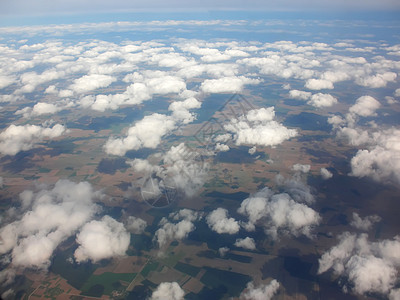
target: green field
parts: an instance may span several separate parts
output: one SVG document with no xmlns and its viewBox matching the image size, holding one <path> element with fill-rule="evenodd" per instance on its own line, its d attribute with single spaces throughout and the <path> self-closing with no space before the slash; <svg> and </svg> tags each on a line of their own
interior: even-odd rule
<svg viewBox="0 0 400 300">
<path fill-rule="evenodd" d="M 132 281 L 135 277 L 137 273 L 116 273 L 106 272 L 100 275 L 91 275 L 82 287 L 82 294 L 92 296 L 98 296 L 104 294 L 109 295 L 115 290 L 119 290 L 124 289 L 120 282 L 121 281 L 128 283 Z"/>
</svg>

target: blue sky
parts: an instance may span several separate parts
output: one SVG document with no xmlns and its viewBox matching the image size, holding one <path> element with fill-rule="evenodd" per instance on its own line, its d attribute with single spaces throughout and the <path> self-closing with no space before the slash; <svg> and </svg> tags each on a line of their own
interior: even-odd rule
<svg viewBox="0 0 400 300">
<path fill-rule="evenodd" d="M 7 16 L 31 16 L 67 14 L 102 13 L 131 12 L 152 12 L 156 11 L 167 12 L 191 11 L 196 12 L 206 12 L 212 10 L 226 10 L 281 11 L 336 11 L 347 12 L 370 11 L 400 11 L 400 1 L 396 0 L 338 0 L 334 1 L 328 0 L 224 0 L 217 1 L 213 0 L 194 1 L 172 0 L 166 1 L 160 0 L 134 1 L 116 0 L 112 1 L 106 0 L 39 0 L 35 1 L 23 0 L 2 0 L 0 3 L 0 15 Z"/>
</svg>

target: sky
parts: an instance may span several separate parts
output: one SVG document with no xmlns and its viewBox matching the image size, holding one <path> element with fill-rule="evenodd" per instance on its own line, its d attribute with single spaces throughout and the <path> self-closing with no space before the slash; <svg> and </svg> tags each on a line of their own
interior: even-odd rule
<svg viewBox="0 0 400 300">
<path fill-rule="evenodd" d="M 68 1 L 60 0 L 40 0 L 36 1 L 18 0 L 11 1 L 3 0 L 0 3 L 0 15 L 7 16 L 33 16 L 61 14 L 72 14 L 77 13 L 82 14 L 128 12 L 176 12 L 183 11 L 204 12 L 216 10 L 273 11 L 329 11 L 350 12 L 371 11 L 375 12 L 380 11 L 400 11 L 400 2 L 396 0 L 383 0 L 379 1 L 373 0 L 339 0 L 335 1 L 325 0 L 257 0 L 243 1 L 245 0 L 225 0 L 215 1 L 211 0 L 197 1 L 170 0 L 170 1 L 157 0 L 141 1 L 131 1 L 117 0 L 113 1 L 103 0 L 88 0 L 84 1 L 78 0 L 72 0 Z"/>
</svg>

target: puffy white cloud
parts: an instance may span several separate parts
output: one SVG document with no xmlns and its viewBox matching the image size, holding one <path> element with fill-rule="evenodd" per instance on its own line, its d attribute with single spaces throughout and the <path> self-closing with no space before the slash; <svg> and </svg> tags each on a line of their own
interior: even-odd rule
<svg viewBox="0 0 400 300">
<path fill-rule="evenodd" d="M 363 177 L 368 176 L 378 181 L 394 180 L 396 182 L 400 182 L 400 161 L 397 159 L 400 154 L 400 130 L 394 129 L 390 129 L 388 130 L 378 131 L 373 134 L 372 138 L 368 139 L 367 142 L 375 143 L 368 149 L 359 150 L 351 160 L 351 164 L 352 170 L 350 175 L 358 177 Z"/>
<path fill-rule="evenodd" d="M 220 257 L 225 257 L 225 256 L 230 250 L 230 248 L 226 247 L 222 247 L 218 249 L 218 254 L 219 252 Z"/>
<path fill-rule="evenodd" d="M 191 197 L 203 186 L 207 172 L 208 164 L 202 160 L 200 154 L 187 147 L 182 143 L 177 146 L 172 146 L 168 152 L 160 157 L 163 162 L 163 165 L 156 165 L 150 164 L 147 160 L 137 159 L 128 163 L 138 172 L 143 172 L 142 187 L 143 196 L 151 202 L 156 200 L 161 194 L 163 189 L 166 187 L 174 188 L 177 192 L 182 192 L 187 196 Z"/>
<path fill-rule="evenodd" d="M 396 97 L 400 97 L 400 88 L 399 88 L 395 90 L 394 95 Z"/>
<path fill-rule="evenodd" d="M 311 90 L 332 89 L 334 88 L 333 82 L 325 79 L 310 79 L 306 81 L 305 87 Z"/>
<path fill-rule="evenodd" d="M 308 173 L 310 170 L 311 166 L 309 165 L 300 164 L 296 164 L 292 166 L 292 169 L 297 172 L 306 173 Z"/>
<path fill-rule="evenodd" d="M 312 93 L 304 91 L 296 90 L 290 90 L 289 92 L 289 96 L 294 99 L 305 100 L 311 99 Z"/>
<path fill-rule="evenodd" d="M 182 101 L 175 101 L 171 103 L 168 109 L 173 112 L 172 113 L 172 117 L 177 120 L 180 120 L 183 124 L 187 124 L 193 122 L 196 116 L 192 113 L 188 111 L 191 109 L 196 109 L 201 107 L 201 102 L 196 99 L 197 98 L 192 97 Z"/>
<path fill-rule="evenodd" d="M 46 268 L 50 265 L 50 260 L 53 252 L 59 244 L 77 231 L 82 226 L 93 217 L 94 214 L 98 211 L 98 207 L 93 203 L 93 199 L 102 195 L 98 192 L 94 191 L 89 183 L 85 182 L 76 184 L 67 180 L 60 180 L 55 185 L 53 189 L 43 189 L 36 193 L 29 191 L 21 194 L 22 206 L 21 216 L 17 220 L 6 225 L 0 229 L 0 254 L 5 254 L 11 251 L 11 263 L 15 266 Z"/>
<path fill-rule="evenodd" d="M 215 150 L 221 152 L 225 152 L 230 150 L 230 147 L 228 145 L 224 144 L 217 143 L 215 146 Z"/>
<path fill-rule="evenodd" d="M 203 214 L 187 209 L 183 209 L 175 213 L 171 213 L 169 216 L 170 221 L 166 218 L 162 218 L 159 224 L 161 226 L 155 233 L 154 239 L 157 243 L 160 248 L 167 244 L 168 241 L 175 240 L 181 240 L 187 237 L 189 233 L 196 229 L 193 223 L 201 218 Z"/>
<path fill-rule="evenodd" d="M 382 219 L 379 216 L 375 215 L 368 216 L 363 219 L 357 214 L 358 213 L 353 212 L 353 219 L 350 224 L 352 226 L 358 229 L 362 230 L 367 231 L 372 227 L 374 223 L 378 222 Z"/>
<path fill-rule="evenodd" d="M 206 219 L 207 223 L 210 228 L 214 231 L 220 234 L 226 233 L 229 234 L 234 234 L 238 232 L 240 228 L 240 226 L 238 222 L 233 218 L 228 218 L 228 212 L 226 209 L 222 208 L 218 208 L 207 215 Z"/>
<path fill-rule="evenodd" d="M 21 151 L 26 151 L 34 148 L 36 144 L 41 142 L 46 139 L 52 139 L 60 136 L 67 130 L 63 125 L 57 124 L 52 127 L 45 127 L 34 125 L 22 125 L 20 126 L 12 124 L 2 132 L 0 134 L 0 152 L 4 154 L 10 155 L 14 155 Z"/>
<path fill-rule="evenodd" d="M 273 146 L 277 145 L 290 138 L 297 136 L 297 131 L 294 129 L 289 129 L 277 122 L 273 120 L 275 115 L 273 106 L 268 108 L 263 108 L 251 110 L 245 115 L 240 116 L 238 119 L 231 120 L 229 124 L 224 125 L 224 128 L 229 132 L 234 133 L 234 139 L 237 145 L 248 144 L 252 145 Z"/>
<path fill-rule="evenodd" d="M 249 84 L 256 84 L 260 83 L 260 80 L 247 78 L 243 76 L 237 77 L 224 77 L 217 79 L 206 79 L 201 85 L 201 90 L 205 93 L 236 93 L 242 91 L 244 85 Z"/>
<path fill-rule="evenodd" d="M 149 300 L 183 300 L 185 292 L 184 291 L 179 285 L 177 282 L 163 282 L 153 291 L 152 295 Z"/>
<path fill-rule="evenodd" d="M 375 111 L 381 106 L 379 102 L 374 98 L 370 96 L 362 96 L 357 99 L 355 104 L 354 105 L 350 107 L 349 112 L 363 117 L 367 117 L 376 115 Z"/>
<path fill-rule="evenodd" d="M 134 125 L 128 129 L 127 136 L 121 139 L 110 138 L 106 143 L 104 147 L 106 153 L 116 155 L 123 156 L 128 150 L 136 150 L 144 147 L 151 148 L 156 148 L 161 141 L 162 137 L 172 131 L 176 126 L 174 119 L 166 115 L 155 113 L 145 117 Z"/>
<path fill-rule="evenodd" d="M 356 79 L 356 83 L 362 86 L 364 86 L 372 88 L 381 88 L 386 86 L 388 82 L 393 82 L 397 79 L 397 74 L 393 72 L 385 72 L 385 73 L 372 76 L 360 77 Z"/>
<path fill-rule="evenodd" d="M 180 240 L 187 237 L 189 233 L 193 231 L 195 228 L 194 224 L 190 221 L 186 220 L 182 220 L 175 224 L 165 221 L 159 223 L 163 223 L 162 227 L 158 229 L 155 233 L 155 238 L 154 238 L 157 242 L 159 247 L 162 248 L 168 241 L 176 239 L 176 240 Z"/>
<path fill-rule="evenodd" d="M 132 216 L 129 216 L 126 221 L 125 224 L 125 228 L 130 232 L 136 234 L 140 234 L 144 232 L 147 226 L 147 222 L 144 220 L 140 218 Z"/>
<path fill-rule="evenodd" d="M 7 76 L 1 75 L 0 78 L 0 89 L 2 89 L 14 83 L 15 81 L 15 79 L 9 76 Z"/>
<path fill-rule="evenodd" d="M 201 103 L 193 97 L 191 97 L 183 101 L 176 101 L 171 103 L 168 110 L 172 111 L 172 115 L 167 115 L 155 113 L 151 115 L 146 116 L 128 129 L 127 136 L 124 138 L 109 138 L 104 147 L 106 153 L 116 155 L 123 156 L 128 150 L 137 150 L 144 147 L 151 148 L 156 148 L 160 144 L 162 137 L 168 134 L 177 127 L 178 124 L 187 124 L 195 120 L 195 114 L 190 112 L 189 109 L 201 108 Z"/>
<path fill-rule="evenodd" d="M 268 284 L 262 284 L 257 287 L 256 288 L 253 282 L 249 282 L 247 285 L 246 290 L 241 293 L 240 298 L 240 299 L 247 300 L 270 300 L 275 295 L 278 290 L 280 285 L 278 281 L 274 279 Z"/>
<path fill-rule="evenodd" d="M 130 235 L 126 230 L 123 224 L 106 215 L 100 221 L 94 220 L 84 225 L 78 234 L 76 240 L 79 245 L 74 254 L 75 260 L 78 262 L 82 262 L 90 260 L 96 262 L 100 260 L 117 256 L 124 256 L 130 244 Z"/>
<path fill-rule="evenodd" d="M 24 118 L 28 118 L 32 116 L 37 116 L 49 114 L 54 114 L 63 109 L 62 107 L 58 107 L 58 106 L 51 103 L 39 102 L 32 107 L 34 108 L 26 107 L 16 112 L 15 114 L 23 114 Z"/>
<path fill-rule="evenodd" d="M 78 94 L 85 93 L 101 88 L 107 87 L 112 83 L 116 81 L 116 78 L 112 76 L 99 74 L 92 74 L 90 75 L 85 75 L 80 78 L 76 79 L 74 82 L 69 88 Z"/>
<path fill-rule="evenodd" d="M 244 249 L 255 250 L 256 248 L 255 240 L 253 238 L 247 237 L 243 239 L 240 238 L 235 240 L 234 246 L 244 248 Z"/>
<path fill-rule="evenodd" d="M 250 155 L 254 155 L 252 154 L 256 153 L 257 148 L 255 147 L 257 146 L 254 146 L 248 150 L 248 152 Z"/>
<path fill-rule="evenodd" d="M 329 179 L 333 177 L 333 175 L 329 170 L 325 168 L 321 168 L 320 171 L 321 177 L 325 180 Z"/>
<path fill-rule="evenodd" d="M 396 282 L 398 273 L 396 269 L 400 266 L 400 238 L 396 237 L 392 240 L 385 240 L 378 242 L 370 242 L 366 234 L 357 235 L 346 232 L 339 236 L 339 243 L 323 254 L 319 261 L 319 268 L 318 273 L 320 274 L 332 269 L 335 275 L 347 276 L 349 283 L 344 286 L 345 290 L 350 289 L 357 294 L 378 293 L 386 295 L 391 293 Z"/>
<path fill-rule="evenodd" d="M 338 103 L 338 101 L 336 98 L 329 94 L 318 93 L 313 95 L 312 95 L 310 99 L 307 103 L 312 106 L 320 108 L 323 107 L 329 107 L 333 105 Z"/>
<path fill-rule="evenodd" d="M 248 217 L 248 222 L 243 225 L 246 230 L 254 230 L 257 224 L 263 226 L 265 231 L 273 238 L 277 238 L 279 233 L 290 234 L 297 236 L 303 234 L 309 237 L 311 237 L 312 228 L 319 224 L 320 218 L 319 214 L 311 208 L 302 203 L 298 203 L 292 199 L 287 193 L 275 194 L 267 188 L 264 188 L 253 196 L 244 200 L 238 210 L 239 213 Z"/>
</svg>

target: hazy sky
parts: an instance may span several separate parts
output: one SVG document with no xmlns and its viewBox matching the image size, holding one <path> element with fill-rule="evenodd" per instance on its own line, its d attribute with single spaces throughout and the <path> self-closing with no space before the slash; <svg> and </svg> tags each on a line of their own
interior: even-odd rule
<svg viewBox="0 0 400 300">
<path fill-rule="evenodd" d="M 0 15 L 49 15 L 71 13 L 89 13 L 122 12 L 159 11 L 166 11 L 170 12 L 179 11 L 197 11 L 220 10 L 286 11 L 330 11 L 334 10 L 341 11 L 400 11 L 400 1 L 396 0 L 318 0 L 209 0 L 150 0 L 142 1 L 134 0 L 132 1 L 120 0 L 38 0 L 34 1 L 28 0 L 0 0 Z"/>
</svg>

